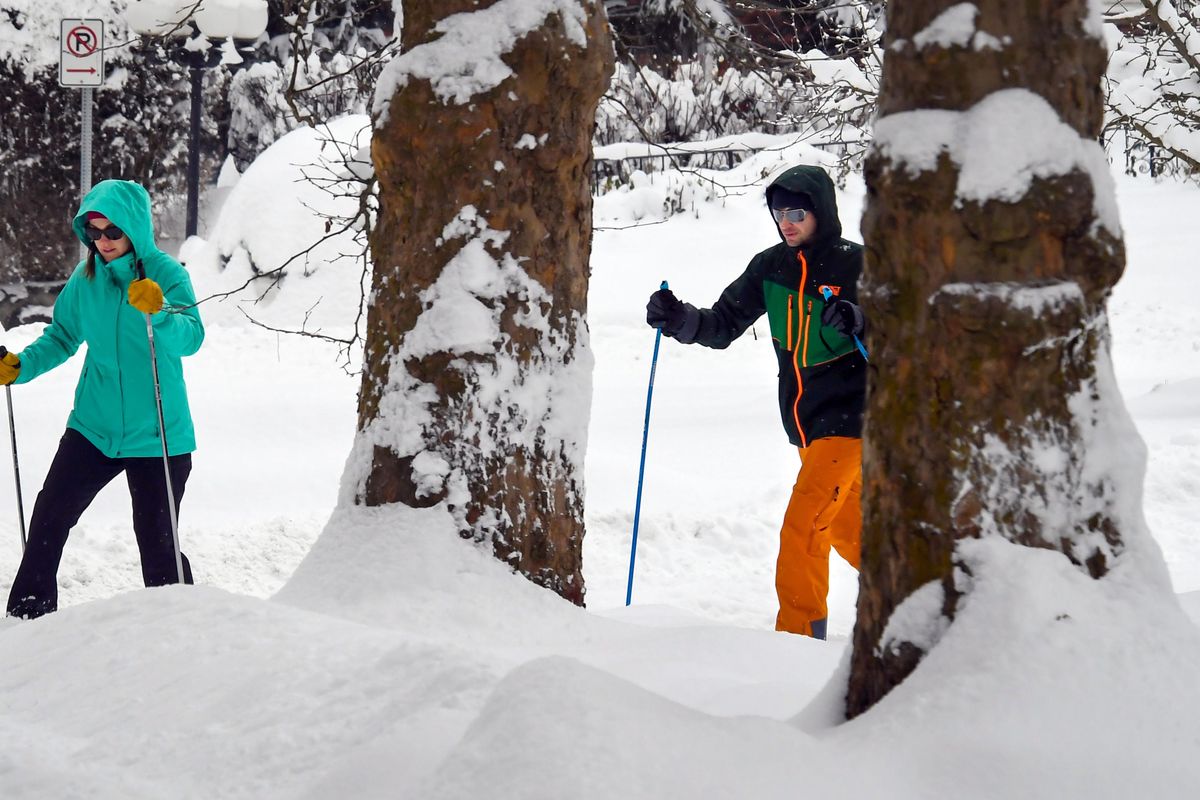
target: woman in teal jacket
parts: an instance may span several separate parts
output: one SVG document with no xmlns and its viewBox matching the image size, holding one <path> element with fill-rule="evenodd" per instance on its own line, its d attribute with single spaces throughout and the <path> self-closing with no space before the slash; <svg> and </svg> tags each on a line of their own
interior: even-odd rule
<svg viewBox="0 0 1200 800">
<path fill-rule="evenodd" d="M 180 359 L 197 352 L 205 336 L 189 277 L 182 266 L 155 245 L 149 194 L 137 182 L 109 180 L 97 184 L 85 197 L 73 222 L 73 230 L 90 252 L 76 268 L 55 302 L 52 322 L 29 347 L 0 361 L 0 384 L 25 383 L 63 363 L 86 342 L 86 354 L 67 427 L 33 510 L 26 549 L 9 595 L 7 614 L 31 619 L 57 609 L 57 570 L 69 532 L 101 489 L 124 471 L 133 505 L 133 523 L 146 587 L 178 582 L 145 314 L 151 314 L 176 513 L 190 469 L 195 440 Z M 184 556 L 184 579 L 192 583 L 190 564 Z"/>
</svg>

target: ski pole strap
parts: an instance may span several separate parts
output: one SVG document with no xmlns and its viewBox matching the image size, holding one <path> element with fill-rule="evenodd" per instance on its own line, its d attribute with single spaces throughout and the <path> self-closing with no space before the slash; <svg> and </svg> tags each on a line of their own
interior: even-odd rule
<svg viewBox="0 0 1200 800">
<path fill-rule="evenodd" d="M 869 360 L 868 353 L 865 347 L 857 335 L 853 335 L 852 338 L 858 350 L 865 360 Z M 828 286 L 823 286 L 821 289 L 822 294 L 827 303 L 832 297 L 832 292 Z"/>
</svg>

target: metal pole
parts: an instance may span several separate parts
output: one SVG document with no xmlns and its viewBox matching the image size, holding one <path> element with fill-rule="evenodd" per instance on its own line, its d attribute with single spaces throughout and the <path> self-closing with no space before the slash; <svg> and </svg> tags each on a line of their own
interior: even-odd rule
<svg viewBox="0 0 1200 800">
<path fill-rule="evenodd" d="M 22 553 L 27 547 L 27 533 L 24 516 L 21 484 L 13 408 L 11 385 L 5 385 L 8 410 L 11 443 L 13 458 L 14 473 L 22 549 Z"/>
<path fill-rule="evenodd" d="M 179 538 L 176 507 L 169 465 L 169 456 L 165 430 L 164 418 L 151 315 L 145 314 L 151 362 L 153 373 L 157 415 L 163 459 L 164 473 L 178 580 L 179 585 L 185 583 L 180 542 Z"/>
<path fill-rule="evenodd" d="M 93 88 L 83 88 L 81 94 L 81 141 L 80 164 L 80 198 L 85 197 L 92 188 L 93 110 Z M 88 251 L 86 245 L 81 243 L 80 248 L 81 258 L 86 258 Z"/>
<path fill-rule="evenodd" d="M 146 323 L 150 358 L 152 369 L 158 424 L 160 435 L 166 489 L 178 580 L 179 584 L 185 584 L 181 548 L 179 538 L 176 506 L 169 466 L 169 453 L 166 435 L 159 375 L 151 315 L 144 314 Z M 139 258 L 136 264 L 137 271 L 142 280 L 147 276 Z"/>
<path fill-rule="evenodd" d="M 188 238 L 198 233 L 198 212 L 200 145 L 200 129 L 202 105 L 203 75 L 203 67 L 193 65 L 191 69 L 191 108 L 187 181 L 188 185 L 186 226 L 185 233 Z"/>
<path fill-rule="evenodd" d="M 15 423 L 13 407 L 11 385 L 5 385 L 6 393 L 11 444 L 19 519 L 19 524 L 23 553 L 27 545 L 27 533 L 24 516 L 17 444 L 15 430 Z M 8 351 L 4 346 L 0 346 L 0 358 L 6 357 Z"/>
<path fill-rule="evenodd" d="M 656 332 L 647 396 L 637 490 L 633 525 L 631 549 L 625 605 L 629 606 L 631 602 L 635 567 L 641 504 L 652 396 L 657 362 L 663 330 L 659 327 Z M 668 282 L 664 280 L 659 288 L 668 289 Z"/>
</svg>

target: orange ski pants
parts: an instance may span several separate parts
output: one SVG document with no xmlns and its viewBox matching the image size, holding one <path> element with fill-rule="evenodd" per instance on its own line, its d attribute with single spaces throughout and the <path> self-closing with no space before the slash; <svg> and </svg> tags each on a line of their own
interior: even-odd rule
<svg viewBox="0 0 1200 800">
<path fill-rule="evenodd" d="M 815 440 L 806 448 L 799 448 L 802 464 L 792 492 L 781 531 L 776 574 L 776 586 L 779 603 L 776 630 L 823 638 L 828 613 L 826 601 L 829 587 L 829 560 L 831 545 L 855 570 L 859 568 L 861 548 L 861 438 L 830 437 Z"/>
</svg>

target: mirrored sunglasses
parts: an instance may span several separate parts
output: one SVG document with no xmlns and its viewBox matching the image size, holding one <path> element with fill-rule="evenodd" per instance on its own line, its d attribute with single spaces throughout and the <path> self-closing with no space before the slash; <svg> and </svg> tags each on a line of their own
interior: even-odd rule
<svg viewBox="0 0 1200 800">
<path fill-rule="evenodd" d="M 97 241 L 103 237 L 113 241 L 121 240 L 125 235 L 123 231 L 115 226 L 112 226 L 102 229 L 89 225 L 85 227 L 85 235 L 92 241 Z"/>
<path fill-rule="evenodd" d="M 780 223 L 786 219 L 789 223 L 796 224 L 800 223 L 807 217 L 808 213 L 805 209 L 772 209 L 772 214 L 777 224 Z"/>
</svg>

